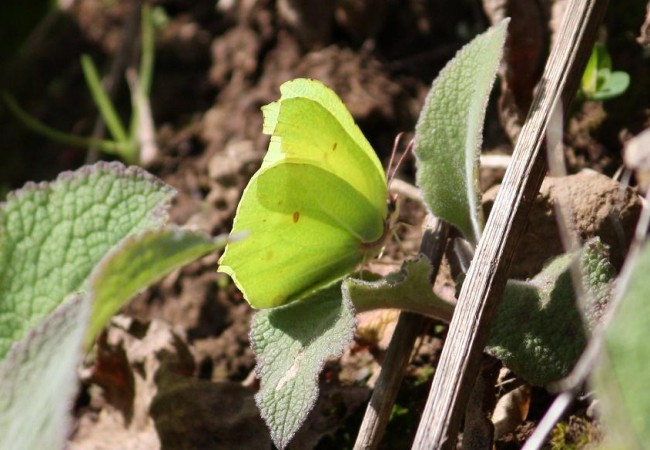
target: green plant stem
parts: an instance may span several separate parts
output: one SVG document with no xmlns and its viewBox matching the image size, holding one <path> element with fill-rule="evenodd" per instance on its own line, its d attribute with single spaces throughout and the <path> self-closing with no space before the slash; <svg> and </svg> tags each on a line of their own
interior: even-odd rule
<svg viewBox="0 0 650 450">
<path fill-rule="evenodd" d="M 5 91 L 1 93 L 3 102 L 11 113 L 28 128 L 37 133 L 49 139 L 66 145 L 70 145 L 81 148 L 87 148 L 93 146 L 97 146 L 103 152 L 120 156 L 129 152 L 132 144 L 128 142 L 116 142 L 72 135 L 55 129 L 47 125 L 36 119 L 20 107 L 12 95 Z"/>
<path fill-rule="evenodd" d="M 87 85 L 96 104 L 106 124 L 106 125 L 114 140 L 121 143 L 126 143 L 131 140 L 128 136 L 105 90 L 102 86 L 98 72 L 91 58 L 87 55 L 82 55 L 81 59 L 81 63 Z"/>
<path fill-rule="evenodd" d="M 430 296 L 410 296 L 400 297 L 392 295 L 384 295 L 378 294 L 373 297 L 359 296 L 353 296 L 353 302 L 356 312 L 363 312 L 367 311 L 387 308 L 416 313 L 437 319 L 446 323 L 450 322 L 455 306 L 439 298 L 433 292 Z"/>
</svg>

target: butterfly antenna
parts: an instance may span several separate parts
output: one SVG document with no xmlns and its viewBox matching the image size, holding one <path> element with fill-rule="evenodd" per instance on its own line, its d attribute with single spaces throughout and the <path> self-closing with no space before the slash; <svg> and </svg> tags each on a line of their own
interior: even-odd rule
<svg viewBox="0 0 650 450">
<path fill-rule="evenodd" d="M 414 145 L 414 141 L 412 138 L 411 140 L 397 162 L 393 168 L 389 164 L 389 169 L 393 170 L 389 173 L 388 181 L 388 185 L 393 180 L 399 168 L 403 162 L 406 157 L 411 153 Z M 402 133 L 397 137 L 401 137 Z M 391 155 L 391 163 L 393 159 Z"/>
<path fill-rule="evenodd" d="M 402 138 L 404 134 L 404 132 L 399 132 L 395 137 L 388 166 L 388 168 L 387 172 L 389 175 L 387 178 L 388 183 L 386 184 L 389 184 L 392 177 L 390 176 L 391 170 L 394 174 L 393 166 L 393 162 Z"/>
</svg>

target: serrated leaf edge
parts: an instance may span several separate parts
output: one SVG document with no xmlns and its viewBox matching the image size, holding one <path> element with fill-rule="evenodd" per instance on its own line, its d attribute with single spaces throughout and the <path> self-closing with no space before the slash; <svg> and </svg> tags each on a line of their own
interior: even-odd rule
<svg viewBox="0 0 650 450">
<path fill-rule="evenodd" d="M 148 181 L 167 192 L 164 199 L 151 213 L 151 217 L 163 223 L 167 222 L 169 217 L 168 211 L 172 200 L 176 194 L 176 190 L 157 177 L 138 166 L 127 166 L 117 161 L 109 162 L 101 161 L 91 165 L 82 166 L 78 170 L 61 172 L 56 179 L 49 181 L 36 182 L 30 181 L 20 188 L 9 192 L 5 201 L 0 202 L 0 213 L 5 210 L 7 204 L 13 201 L 20 201 L 21 197 L 34 191 L 45 191 L 55 189 L 59 184 L 77 180 L 81 180 L 99 172 L 124 177 L 135 177 Z M 0 225 L 0 235 L 3 231 Z"/>
<path fill-rule="evenodd" d="M 315 378 L 313 380 L 315 388 L 312 392 L 308 400 L 309 406 L 306 410 L 304 415 L 297 424 L 295 430 L 285 436 L 278 436 L 269 425 L 270 418 L 263 407 L 261 396 L 260 397 L 261 389 L 255 396 L 255 402 L 262 418 L 270 431 L 273 442 L 280 450 L 282 450 L 289 444 L 296 434 L 302 427 L 309 414 L 313 409 L 316 404 L 320 391 L 318 382 L 320 374 L 328 359 L 341 357 L 346 347 L 353 340 L 356 327 L 356 312 L 354 306 L 349 299 L 342 295 L 342 299 L 343 307 L 348 308 L 355 321 L 355 326 L 349 329 L 345 338 L 348 344 L 341 346 L 340 350 L 333 352 L 331 351 L 330 355 L 320 361 L 315 372 Z M 254 345 L 253 326 L 249 332 L 249 342 L 251 342 L 251 348 L 255 354 L 256 364 L 254 369 L 255 375 L 258 380 L 262 381 L 262 362 L 268 364 L 268 361 L 261 361 L 260 355 L 256 352 Z M 282 305 L 275 308 L 257 311 L 255 314 L 268 314 L 272 309 L 276 309 L 290 307 L 291 303 L 286 305 Z M 253 318 L 250 323 L 255 323 Z"/>
</svg>

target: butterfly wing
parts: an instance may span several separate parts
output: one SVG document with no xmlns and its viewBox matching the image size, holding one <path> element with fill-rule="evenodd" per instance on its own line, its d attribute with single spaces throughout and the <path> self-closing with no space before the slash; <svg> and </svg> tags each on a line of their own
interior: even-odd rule
<svg viewBox="0 0 650 450">
<path fill-rule="evenodd" d="M 361 243 L 379 240 L 383 233 L 383 218 L 375 208 L 351 185 L 325 169 L 306 163 L 281 162 L 255 174 L 244 193 L 238 208 L 233 233 L 248 231 L 249 235 L 240 241 L 229 244 L 221 260 L 219 270 L 230 275 L 251 305 L 257 308 L 267 308 L 280 305 L 340 279 L 352 271 L 366 255 Z"/>
<path fill-rule="evenodd" d="M 243 231 L 250 233 L 246 238 L 228 245 L 221 259 L 219 271 L 230 274 L 251 305 L 257 308 L 269 308 L 297 299 L 350 273 L 367 254 L 377 250 L 368 244 L 378 242 L 382 237 L 387 216 L 385 175 L 378 158 L 337 95 L 322 84 L 312 80 L 299 79 L 282 84 L 282 99 L 264 107 L 264 132 L 272 135 L 267 154 L 260 169 L 250 181 L 239 204 L 232 233 Z"/>
<path fill-rule="evenodd" d="M 338 96 L 330 89 L 318 81 L 305 79 L 297 79 L 284 83 L 281 87 L 282 98 L 262 108 L 264 115 L 264 132 L 271 135 L 271 141 L 262 168 L 273 164 L 282 159 L 309 162 L 325 169 L 345 180 L 355 189 L 364 195 L 385 218 L 386 210 L 387 188 L 384 170 L 376 154 Z"/>
</svg>

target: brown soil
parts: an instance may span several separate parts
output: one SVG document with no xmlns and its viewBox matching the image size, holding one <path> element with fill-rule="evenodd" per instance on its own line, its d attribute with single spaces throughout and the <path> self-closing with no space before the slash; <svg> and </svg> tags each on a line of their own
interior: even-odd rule
<svg viewBox="0 0 650 450">
<path fill-rule="evenodd" d="M 241 192 L 265 154 L 268 138 L 261 133 L 261 106 L 277 99 L 281 82 L 301 76 L 322 80 L 339 94 L 382 159 L 387 163 L 396 133 L 403 131 L 410 136 L 431 80 L 460 47 L 490 23 L 479 2 L 442 0 L 394 2 L 383 0 L 268 1 L 162 0 L 154 3 L 167 13 L 168 24 L 157 33 L 154 81 L 150 98 L 159 153 L 147 168 L 179 191 L 172 210 L 172 222 L 198 227 L 214 235 L 229 232 Z M 78 420 L 71 448 L 270 448 L 271 444 L 252 399 L 256 386 L 251 376 L 255 364 L 248 337 L 251 309 L 233 285 L 215 272 L 218 255 L 211 255 L 174 273 L 138 297 L 123 312 L 129 322 L 113 325 L 101 347 L 109 358 L 87 375 L 78 404 Z M 616 68 L 629 72 L 633 82 L 627 95 L 606 103 L 582 102 L 570 112 L 565 143 L 569 171 L 578 174 L 565 180 L 547 180 L 538 197 L 525 239 L 512 270 L 512 277 L 531 278 L 550 257 L 562 251 L 553 209 L 558 198 L 568 198 L 577 217 L 576 230 L 583 239 L 597 234 L 611 246 L 615 265 L 622 264 L 641 203 L 631 189 L 624 190 L 611 178 L 621 164 L 622 141 L 650 125 L 648 102 L 648 64 L 634 38 L 642 22 L 645 3 L 639 0 L 622 8 L 613 3 L 607 18 L 607 41 Z M 10 62 L 0 82 L 15 95 L 26 110 L 54 128 L 90 136 L 97 117 L 78 63 L 81 53 L 90 53 L 104 72 L 122 51 L 130 61 L 136 45 L 123 42 L 135 1 L 78 0 L 67 10 L 52 14 L 49 27 L 34 38 L 18 60 Z M 374 338 L 360 337 L 340 361 L 328 365 L 322 376 L 321 400 L 291 448 L 351 448 L 375 375 L 385 351 L 394 317 L 365 318 L 360 324 Z M 3 163 L 0 167 L 0 193 L 32 180 L 52 179 L 59 172 L 80 167 L 88 155 L 30 133 L 0 109 L 0 128 L 4 141 Z M 521 17 L 539 33 L 539 43 L 523 48 L 512 42 L 510 57 L 525 56 L 524 79 L 508 78 L 508 85 L 517 87 L 488 110 L 484 153 L 509 153 L 513 148 L 508 136 L 515 136 L 552 36 L 551 8 Z M 397 402 L 407 412 L 394 416 L 383 448 L 409 448 L 445 331 L 433 324 L 423 337 Z M 402 209 L 401 244 L 388 247 L 389 259 L 396 263 L 418 251 L 424 207 L 410 199 Z M 119 78 L 113 97 L 122 116 L 128 118 L 130 101 L 124 80 Z M 130 380 L 129 391 L 118 391 L 104 372 L 108 363 Z M 484 191 L 499 183 L 503 169 L 484 169 L 481 186 Z M 538 411 L 544 411 L 551 396 L 536 390 L 531 394 Z M 414 165 L 409 159 L 400 170 L 400 177 L 413 183 Z M 151 355 L 133 355 L 134 341 L 147 342 Z M 447 278 L 437 289 L 453 292 L 453 281 Z M 487 193 L 486 209 L 494 195 Z"/>
</svg>

